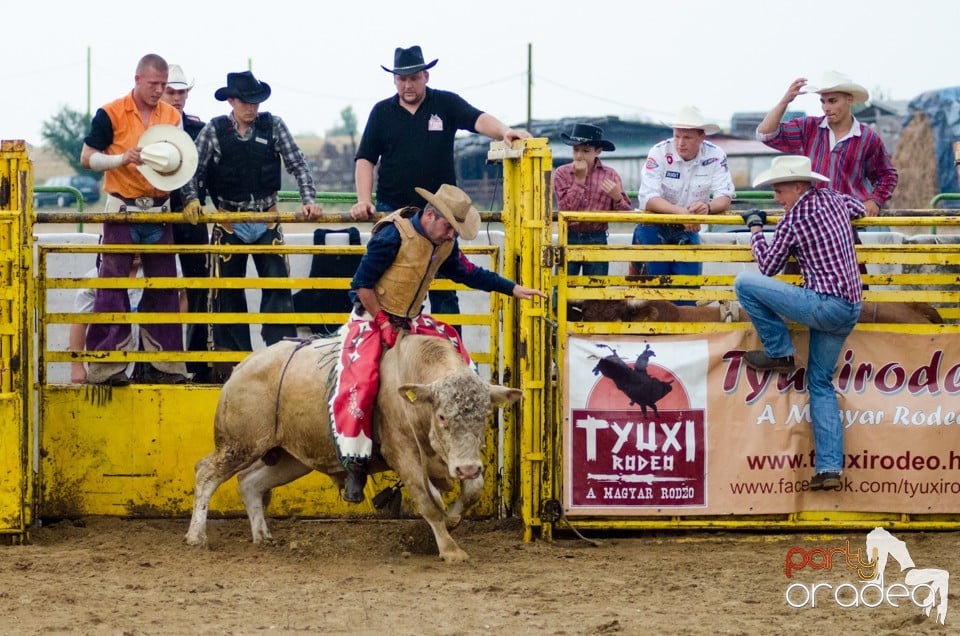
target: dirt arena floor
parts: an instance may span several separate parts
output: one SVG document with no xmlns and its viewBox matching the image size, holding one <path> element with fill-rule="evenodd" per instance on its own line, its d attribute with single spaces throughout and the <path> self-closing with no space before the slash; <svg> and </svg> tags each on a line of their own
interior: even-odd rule
<svg viewBox="0 0 960 636">
<path fill-rule="evenodd" d="M 831 570 L 802 568 L 785 577 L 785 559 L 791 548 L 798 564 L 815 549 L 863 548 L 866 533 L 797 535 L 720 532 L 636 532 L 623 536 L 585 532 L 603 543 L 596 547 L 567 534 L 552 542 L 524 543 L 517 521 L 466 521 L 453 535 L 472 558 L 467 564 L 448 565 L 438 560 L 431 532 L 421 520 L 359 521 L 272 520 L 273 545 L 252 545 L 245 519 L 211 521 L 209 549 L 191 548 L 181 543 L 187 520 L 133 520 L 90 518 L 56 523 L 33 531 L 28 545 L 0 547 L 0 634 L 368 634 L 409 635 L 540 634 L 554 635 L 657 634 L 956 634 L 960 616 L 956 592 L 950 594 L 945 627 L 910 604 L 842 608 L 828 592 L 819 594 L 816 607 L 793 608 L 785 601 L 789 582 L 862 585 L 838 557 Z M 938 568 L 960 574 L 960 533 L 903 533 L 894 534 L 905 542 L 918 568 Z M 886 585 L 904 580 L 893 560 L 886 570 Z M 802 591 L 796 590 L 793 603 L 802 602 Z M 863 596 L 874 605 L 877 594 Z"/>
</svg>

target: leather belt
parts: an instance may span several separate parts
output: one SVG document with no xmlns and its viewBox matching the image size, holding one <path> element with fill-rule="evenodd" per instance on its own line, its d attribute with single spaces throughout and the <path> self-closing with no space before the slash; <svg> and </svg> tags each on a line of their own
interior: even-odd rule
<svg viewBox="0 0 960 636">
<path fill-rule="evenodd" d="M 270 205 L 255 205 L 249 202 L 241 203 L 235 203 L 222 200 L 219 201 L 219 209 L 223 211 L 238 212 L 243 211 L 262 212 L 269 211 L 274 207 L 275 203 L 271 203 Z"/>
<path fill-rule="evenodd" d="M 128 206 L 135 206 L 141 210 L 145 210 L 162 207 L 168 203 L 169 199 L 169 195 L 161 198 L 147 197 L 147 196 L 132 198 L 127 198 L 110 192 L 109 195 L 121 201 Z"/>
</svg>

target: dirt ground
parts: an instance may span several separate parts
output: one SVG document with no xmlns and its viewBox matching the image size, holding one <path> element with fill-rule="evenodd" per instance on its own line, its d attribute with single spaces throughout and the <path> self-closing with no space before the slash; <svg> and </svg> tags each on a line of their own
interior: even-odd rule
<svg viewBox="0 0 960 636">
<path fill-rule="evenodd" d="M 519 634 L 577 635 L 631 634 L 952 634 L 960 620 L 960 607 L 950 607 L 943 627 L 911 605 L 843 608 L 827 593 L 818 596 L 818 606 L 795 609 L 784 600 L 789 583 L 859 583 L 846 567 L 834 561 L 832 570 L 796 570 L 790 582 L 785 577 L 785 558 L 791 548 L 812 549 L 864 545 L 865 532 L 842 535 L 794 535 L 721 532 L 699 533 L 636 532 L 620 536 L 585 532 L 602 543 L 596 547 L 567 534 L 552 542 L 524 543 L 517 521 L 466 521 L 453 535 L 472 558 L 467 564 L 449 565 L 439 561 L 430 529 L 420 520 L 361 521 L 272 519 L 273 545 L 254 546 L 245 519 L 211 520 L 209 548 L 192 548 L 181 543 L 188 521 L 90 518 L 77 521 L 64 521 L 34 530 L 27 545 L 0 547 L 0 634 L 159 634 L 381 634 L 400 635 Z M 906 543 L 918 567 L 936 567 L 960 574 L 959 533 L 903 533 L 894 533 Z M 892 560 L 886 571 L 887 585 L 903 579 Z M 950 593 L 949 605 L 957 606 L 957 593 Z"/>
</svg>

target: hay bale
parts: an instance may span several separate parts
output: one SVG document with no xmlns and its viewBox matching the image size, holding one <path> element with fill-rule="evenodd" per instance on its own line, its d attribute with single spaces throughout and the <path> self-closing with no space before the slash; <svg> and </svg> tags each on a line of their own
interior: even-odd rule
<svg viewBox="0 0 960 636">
<path fill-rule="evenodd" d="M 939 188 L 933 130 L 927 115 L 917 111 L 907 125 L 902 131 L 892 161 L 899 174 L 899 181 L 890 202 L 891 209 L 926 209 L 931 199 L 939 193 Z"/>
</svg>

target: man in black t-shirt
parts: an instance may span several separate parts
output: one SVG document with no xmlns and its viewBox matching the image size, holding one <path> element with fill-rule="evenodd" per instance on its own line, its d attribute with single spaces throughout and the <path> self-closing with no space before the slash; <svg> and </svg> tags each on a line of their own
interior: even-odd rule
<svg viewBox="0 0 960 636">
<path fill-rule="evenodd" d="M 493 139 L 508 142 L 531 137 L 527 131 L 512 129 L 494 117 L 474 107 L 456 93 L 428 88 L 429 71 L 439 60 L 425 63 L 420 46 L 395 49 L 394 68 L 380 67 L 393 75 L 397 94 L 376 104 L 369 115 L 355 158 L 355 177 L 358 202 L 350 209 L 353 220 L 371 220 L 380 212 L 390 212 L 408 206 L 423 208 L 425 201 L 414 190 L 418 187 L 434 193 L 443 184 L 456 185 L 453 148 L 456 131 L 463 130 L 481 133 Z M 460 313 L 455 292 L 430 292 L 431 314 Z M 374 168 L 379 164 L 375 206 L 373 202 Z"/>
</svg>

